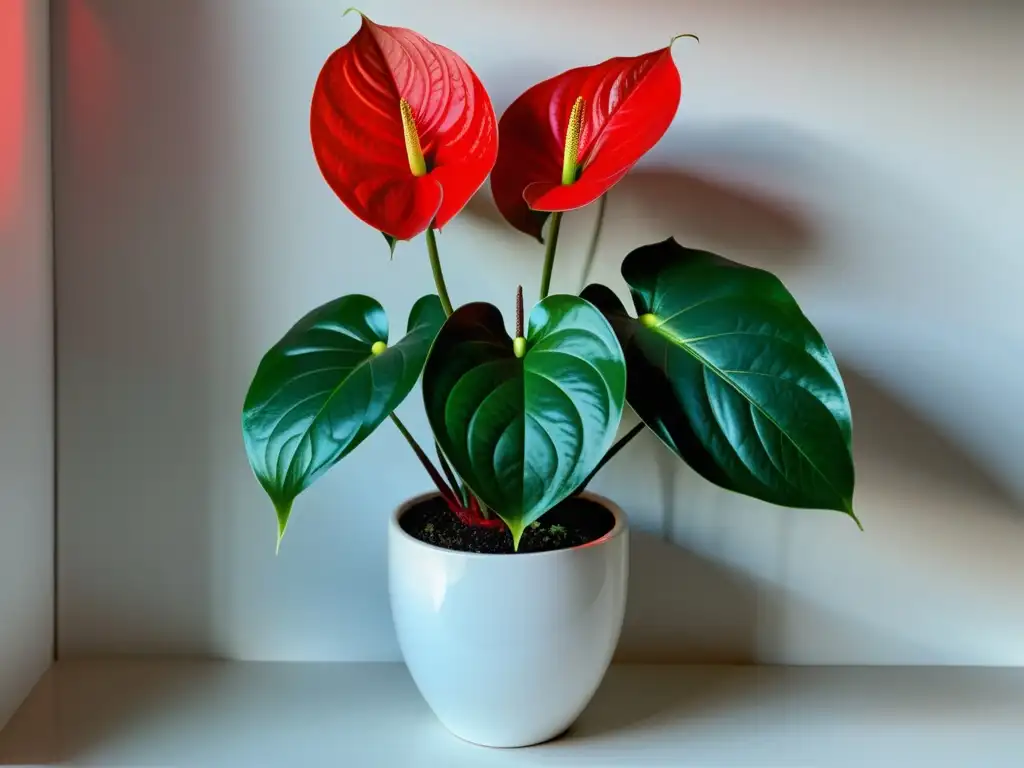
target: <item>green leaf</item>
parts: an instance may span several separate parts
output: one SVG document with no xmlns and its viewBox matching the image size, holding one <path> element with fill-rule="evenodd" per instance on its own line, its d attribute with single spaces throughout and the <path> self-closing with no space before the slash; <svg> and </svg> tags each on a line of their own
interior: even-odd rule
<svg viewBox="0 0 1024 768">
<path fill-rule="evenodd" d="M 281 541 L 295 497 L 363 441 L 403 401 L 418 379 L 430 347 L 445 318 L 438 297 L 430 294 L 417 301 L 410 314 L 407 335 L 392 347 L 387 347 L 388 320 L 379 302 L 363 295 L 348 295 L 325 304 L 302 318 L 262 359 L 246 397 L 242 418 L 243 438 L 251 467 L 276 508 Z"/>
<path fill-rule="evenodd" d="M 639 416 L 667 445 L 703 477 L 722 487 L 782 506 L 839 510 L 856 519 L 852 506 L 854 482 L 850 407 L 836 362 L 821 337 L 781 282 L 768 272 L 743 266 L 708 252 L 684 248 L 672 239 L 634 250 L 623 262 L 622 273 L 630 287 L 639 318 L 630 317 L 613 291 L 601 285 L 590 285 L 581 295 L 601 309 L 612 324 L 625 351 L 628 371 L 628 401 Z"/>
<path fill-rule="evenodd" d="M 517 359 L 500 311 L 489 303 L 466 304 L 454 312 L 439 333 L 424 370 L 423 390 L 427 413 L 437 441 L 457 473 L 479 499 L 503 519 L 511 531 L 516 549 L 523 529 L 572 492 L 599 461 L 615 435 L 625 400 L 625 362 L 613 330 L 598 310 L 577 296 L 553 295 L 536 304 L 530 315 L 525 355 Z"/>
</svg>

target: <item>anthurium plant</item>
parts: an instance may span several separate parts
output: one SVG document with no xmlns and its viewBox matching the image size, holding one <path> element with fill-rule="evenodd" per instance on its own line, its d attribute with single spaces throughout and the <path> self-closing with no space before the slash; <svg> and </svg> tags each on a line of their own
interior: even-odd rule
<svg viewBox="0 0 1024 768">
<path fill-rule="evenodd" d="M 387 314 L 378 301 L 358 293 L 341 296 L 304 316 L 269 350 L 259 365 L 243 406 L 242 429 L 250 465 L 277 511 L 279 544 L 297 497 L 388 419 L 406 439 L 453 516 L 465 526 L 508 530 L 515 550 L 528 526 L 585 488 L 593 474 L 637 433 L 647 428 L 702 477 L 723 488 L 782 506 L 836 510 L 854 517 L 850 406 L 836 363 L 825 342 L 780 281 L 770 274 L 670 240 L 641 245 L 625 257 L 621 272 L 632 298 L 632 310 L 608 287 L 591 284 L 579 295 L 549 293 L 562 215 L 600 200 L 665 134 L 677 113 L 682 86 L 670 43 L 656 51 L 569 70 L 527 89 L 498 120 L 480 78 L 457 54 L 408 29 L 378 25 L 360 13 L 360 28 L 324 64 L 313 90 L 310 123 L 313 152 L 327 185 L 356 217 L 382 233 L 392 253 L 399 242 L 424 236 L 437 291 L 418 300 L 409 313 L 404 335 L 392 341 Z M 445 284 L 435 233 L 450 223 L 489 177 L 496 207 L 511 226 L 545 245 L 539 299 L 526 314 L 521 289 L 508 293 L 515 318 L 511 337 L 502 310 L 485 302 L 453 304 Z M 427 455 L 394 412 L 422 378 L 423 400 L 434 441 Z M 617 442 L 613 442 L 627 403 L 641 421 Z"/>
</svg>

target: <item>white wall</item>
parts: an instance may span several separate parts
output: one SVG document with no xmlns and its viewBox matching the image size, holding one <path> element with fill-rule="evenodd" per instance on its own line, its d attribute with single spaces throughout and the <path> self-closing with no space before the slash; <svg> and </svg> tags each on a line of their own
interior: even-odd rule
<svg viewBox="0 0 1024 768">
<path fill-rule="evenodd" d="M 32 0 L 3 0 L 0 4 L 0 662 L 0 728 L 51 662 L 53 650 L 53 369 L 51 221 L 48 85 L 48 4 Z"/>
<path fill-rule="evenodd" d="M 617 286 L 617 261 L 632 246 L 670 235 L 777 271 L 792 288 L 839 356 L 853 400 L 861 534 L 841 515 L 776 509 L 711 488 L 646 438 L 629 447 L 594 486 L 622 502 L 638 531 L 623 658 L 788 662 L 1023 664 L 1024 619 L 1019 580 L 1024 556 L 1024 423 L 1018 402 L 1024 387 L 1024 220 L 1020 216 L 1024 136 L 1024 4 L 1007 1 L 930 2 L 619 0 L 523 0 L 513 3 L 379 1 L 363 8 L 380 22 L 411 26 L 464 54 L 487 84 L 499 111 L 527 85 L 570 66 L 659 47 L 675 32 L 697 32 L 702 43 L 679 41 L 674 52 L 684 78 L 684 103 L 668 138 L 613 194 L 596 277 Z M 260 355 L 296 318 L 319 302 L 357 290 L 379 296 L 400 327 L 414 298 L 432 288 L 422 242 L 401 246 L 391 262 L 381 239 L 344 210 L 321 180 L 310 151 L 307 122 L 311 86 L 322 62 L 358 25 L 335 0 L 180 0 L 174 3 L 61 0 L 55 3 L 60 435 L 60 646 L 63 653 L 193 651 L 254 659 L 394 659 L 398 654 L 386 602 L 385 528 L 391 508 L 429 483 L 388 424 L 299 502 L 280 556 L 274 558 L 274 513 L 245 465 L 238 408 Z M 484 196 L 440 238 L 453 297 L 511 304 L 516 281 L 535 290 L 541 253 L 528 239 L 501 226 Z M 573 290 L 591 213 L 570 215 L 555 280 Z M 421 437 L 426 423 L 414 397 L 400 411 Z"/>
</svg>

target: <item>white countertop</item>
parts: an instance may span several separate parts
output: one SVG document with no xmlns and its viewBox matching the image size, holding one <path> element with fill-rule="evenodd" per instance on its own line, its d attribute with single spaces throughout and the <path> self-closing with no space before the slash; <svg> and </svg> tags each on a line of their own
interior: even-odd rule
<svg viewBox="0 0 1024 768">
<path fill-rule="evenodd" d="M 589 709 L 565 738 L 524 750 L 488 750 L 455 739 L 433 717 L 401 664 L 288 664 L 143 660 L 60 662 L 51 669 L 0 736 L 0 765 L 147 766 L 240 766 L 434 768 L 506 766 L 644 766 L 874 768 L 913 766 L 983 768 L 1024 767 L 1024 669 L 614 666 Z"/>
</svg>

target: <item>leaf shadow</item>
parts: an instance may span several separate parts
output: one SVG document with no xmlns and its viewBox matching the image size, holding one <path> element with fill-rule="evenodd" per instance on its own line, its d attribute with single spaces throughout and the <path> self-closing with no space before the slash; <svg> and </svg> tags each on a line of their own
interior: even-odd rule
<svg viewBox="0 0 1024 768">
<path fill-rule="evenodd" d="M 987 500 L 993 509 L 1018 509 L 1022 502 L 1015 490 L 959 443 L 950 431 L 933 423 L 918 411 L 912 403 L 908 403 L 847 360 L 840 359 L 839 363 L 854 416 L 854 441 L 855 463 L 878 467 L 907 484 L 918 484 L 932 489 L 954 488 L 975 498 Z"/>
<path fill-rule="evenodd" d="M 685 243 L 736 255 L 754 252 L 769 265 L 796 266 L 806 262 L 818 242 L 819 237 L 811 222 L 794 206 L 765 192 L 741 185 L 709 172 L 678 167 L 657 166 L 635 168 L 607 194 L 609 201 L 598 254 L 617 261 L 638 244 L 634 232 L 644 231 L 644 242 L 652 242 L 672 236 Z M 469 202 L 463 212 L 471 221 L 488 229 L 491 234 L 514 233 L 496 208 L 489 187 L 485 186 Z M 590 213 L 570 212 L 565 218 L 575 229 L 592 227 Z"/>
<path fill-rule="evenodd" d="M 812 223 L 797 207 L 767 193 L 725 178 L 709 171 L 683 167 L 656 166 L 635 168 L 610 193 L 610 214 L 609 229 L 614 228 L 616 220 L 645 221 L 653 240 L 673 236 L 680 240 L 728 253 L 755 250 L 772 254 L 774 262 L 797 265 L 803 263 L 818 241 L 818 235 Z"/>
</svg>

